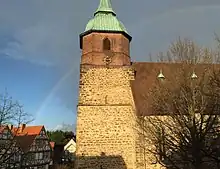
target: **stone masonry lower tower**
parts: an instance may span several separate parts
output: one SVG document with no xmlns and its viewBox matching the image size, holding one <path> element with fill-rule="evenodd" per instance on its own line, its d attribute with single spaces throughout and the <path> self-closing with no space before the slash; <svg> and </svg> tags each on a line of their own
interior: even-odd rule
<svg viewBox="0 0 220 169">
<path fill-rule="evenodd" d="M 80 78 L 79 95 L 77 121 L 77 128 L 76 132 L 77 140 L 76 156 L 77 156 L 75 165 L 76 169 L 136 169 L 135 140 L 135 132 L 134 128 L 135 122 L 135 108 L 131 89 L 130 82 L 135 77 L 131 66 L 130 55 L 130 44 L 131 38 L 128 34 L 122 23 L 118 21 L 115 12 L 113 11 L 109 0 L 101 0 L 98 8 L 94 15 L 94 17 L 87 25 L 85 32 L 80 35 L 80 46 L 82 50 L 80 73 Z"/>
</svg>

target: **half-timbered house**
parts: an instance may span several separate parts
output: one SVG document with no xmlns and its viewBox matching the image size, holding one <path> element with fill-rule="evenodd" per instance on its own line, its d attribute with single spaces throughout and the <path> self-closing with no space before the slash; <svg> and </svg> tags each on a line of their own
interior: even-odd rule
<svg viewBox="0 0 220 169">
<path fill-rule="evenodd" d="M 11 168 L 15 169 L 20 168 L 21 164 L 21 162 L 20 164 L 21 158 L 23 153 L 20 147 L 17 143 L 15 138 L 10 129 L 8 126 L 0 126 L 0 165 L 1 163 L 0 168 L 2 169 Z"/>
<path fill-rule="evenodd" d="M 23 151 L 24 152 L 21 160 L 21 164 L 23 169 L 48 169 L 51 161 L 51 152 L 52 152 L 48 136 L 47 137 L 46 132 L 44 126 L 27 126 L 23 124 L 21 126 L 12 130 L 16 135 L 16 140 Z"/>
</svg>

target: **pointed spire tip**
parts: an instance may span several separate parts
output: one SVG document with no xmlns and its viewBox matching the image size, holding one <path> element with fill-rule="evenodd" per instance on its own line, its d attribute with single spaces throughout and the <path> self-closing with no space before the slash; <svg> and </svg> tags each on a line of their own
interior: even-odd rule
<svg viewBox="0 0 220 169">
<path fill-rule="evenodd" d="M 100 12 L 113 13 L 111 14 L 115 15 L 117 14 L 113 11 L 111 3 L 111 0 L 100 0 L 100 2 L 99 6 L 94 15 L 95 15 Z"/>
</svg>

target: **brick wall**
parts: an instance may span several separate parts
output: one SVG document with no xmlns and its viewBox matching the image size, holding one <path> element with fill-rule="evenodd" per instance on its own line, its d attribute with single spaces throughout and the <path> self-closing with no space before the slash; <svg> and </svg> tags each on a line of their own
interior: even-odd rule
<svg viewBox="0 0 220 169">
<path fill-rule="evenodd" d="M 112 55 L 112 60 L 111 65 L 130 65 L 130 43 L 128 39 L 123 35 L 119 33 L 96 33 L 94 32 L 90 34 L 83 37 L 83 48 L 82 53 L 81 64 L 87 64 L 100 65 L 104 65 L 106 64 L 102 61 L 106 55 L 103 51 L 103 41 L 106 37 L 110 40 L 111 44 L 111 52 L 108 54 Z"/>
</svg>

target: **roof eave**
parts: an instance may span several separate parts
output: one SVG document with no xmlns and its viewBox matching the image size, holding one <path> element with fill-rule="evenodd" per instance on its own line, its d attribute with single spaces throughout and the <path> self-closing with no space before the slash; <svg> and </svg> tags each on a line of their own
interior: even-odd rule
<svg viewBox="0 0 220 169">
<path fill-rule="evenodd" d="M 85 32 L 84 32 L 79 35 L 80 39 L 80 49 L 84 48 L 83 47 L 83 42 L 82 44 L 83 37 L 89 34 L 94 32 L 97 33 L 115 33 L 124 35 L 129 41 L 129 43 L 132 39 L 132 37 L 127 33 L 123 31 L 119 31 L 109 30 L 89 30 Z"/>
</svg>

